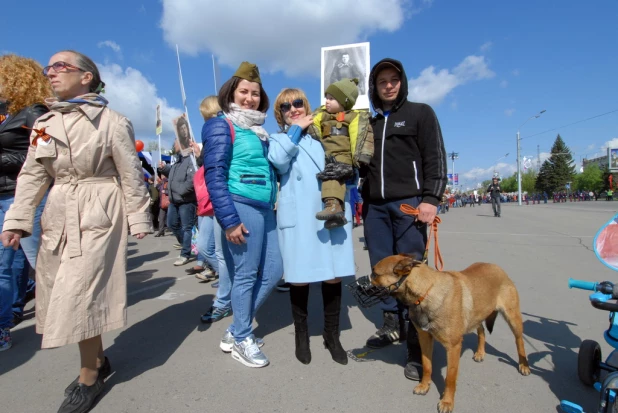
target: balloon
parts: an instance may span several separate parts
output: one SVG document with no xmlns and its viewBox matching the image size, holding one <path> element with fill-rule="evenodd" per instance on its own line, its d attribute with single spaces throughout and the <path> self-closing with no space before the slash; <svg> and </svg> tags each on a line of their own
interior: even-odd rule
<svg viewBox="0 0 618 413">
<path fill-rule="evenodd" d="M 136 143 L 136 150 L 137 152 L 141 152 L 144 148 L 144 144 L 141 140 L 137 140 Z"/>
</svg>

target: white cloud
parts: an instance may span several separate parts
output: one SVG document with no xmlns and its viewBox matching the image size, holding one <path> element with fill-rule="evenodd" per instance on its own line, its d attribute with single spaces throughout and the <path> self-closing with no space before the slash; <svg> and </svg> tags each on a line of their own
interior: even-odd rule
<svg viewBox="0 0 618 413">
<path fill-rule="evenodd" d="M 251 1 L 235 0 L 222 1 L 214 0 L 163 0 L 163 14 L 161 22 L 165 41 L 172 46 L 177 45 L 182 52 L 193 55 L 203 52 L 214 53 L 224 65 L 235 67 L 244 59 L 258 64 L 263 72 L 283 71 L 288 75 L 309 74 L 319 76 L 321 47 L 363 41 L 371 34 L 377 32 L 393 32 L 401 27 L 406 17 L 431 5 L 431 1 L 389 0 L 318 0 L 310 2 L 305 0 L 255 0 Z"/>
<path fill-rule="evenodd" d="M 515 70 L 511 70 L 513 71 L 511 72 L 513 76 L 519 76 L 520 72 L 519 73 L 519 69 L 513 69 Z"/>
<path fill-rule="evenodd" d="M 602 152 L 606 152 L 607 148 L 618 148 L 618 138 L 614 138 L 610 140 L 605 142 L 601 147 Z"/>
<path fill-rule="evenodd" d="M 593 144 L 588 145 L 586 149 L 586 151 L 593 151 L 596 147 L 596 146 L 593 142 Z"/>
<path fill-rule="evenodd" d="M 506 80 L 502 80 L 500 83 L 500 87 L 503 88 L 507 88 L 508 86 L 508 81 Z"/>
<path fill-rule="evenodd" d="M 104 41 L 100 42 L 96 45 L 100 48 L 107 47 L 111 48 L 114 52 L 119 53 L 121 52 L 121 48 L 116 42 L 109 40 Z"/>
<path fill-rule="evenodd" d="M 511 108 L 504 110 L 505 115 L 508 117 L 512 116 L 513 114 L 516 110 L 516 109 Z"/>
<path fill-rule="evenodd" d="M 487 41 L 489 42 L 485 42 L 480 48 L 480 51 L 484 53 L 487 52 L 492 48 L 493 44 L 491 41 Z"/>
<path fill-rule="evenodd" d="M 411 78 L 409 81 L 409 99 L 416 102 L 421 102 L 436 105 L 440 103 L 451 91 L 457 87 L 473 81 L 492 78 L 496 74 L 490 70 L 484 56 L 469 55 L 459 65 L 450 71 L 447 69 L 443 69 L 436 72 L 435 66 L 430 66 L 424 69 L 418 78 Z"/>
<path fill-rule="evenodd" d="M 493 165 L 487 168 L 476 167 L 460 175 L 460 181 L 462 176 L 467 180 L 472 180 L 476 181 L 475 183 L 481 182 L 484 180 L 489 179 L 493 176 L 494 172 L 498 172 L 501 177 L 508 177 L 517 171 L 516 162 L 512 163 L 499 162 L 495 165 Z"/>
<path fill-rule="evenodd" d="M 136 135 L 143 140 L 155 140 L 156 106 L 160 103 L 164 135 L 169 138 L 174 136 L 171 120 L 182 113 L 181 109 L 170 106 L 166 100 L 158 95 L 156 86 L 147 79 L 140 71 L 130 67 L 124 69 L 117 64 L 97 64 L 101 73 L 101 77 L 106 84 L 104 96 L 110 101 L 109 106 L 130 119 L 133 124 Z M 169 148 L 171 139 L 166 139 Z"/>
</svg>

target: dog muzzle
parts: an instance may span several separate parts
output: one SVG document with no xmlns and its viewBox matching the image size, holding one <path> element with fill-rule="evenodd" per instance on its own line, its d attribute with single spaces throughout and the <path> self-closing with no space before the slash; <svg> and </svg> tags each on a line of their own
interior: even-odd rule
<svg viewBox="0 0 618 413">
<path fill-rule="evenodd" d="M 407 277 L 407 274 L 397 282 L 386 287 L 376 286 L 372 284 L 369 276 L 364 276 L 359 278 L 355 281 L 347 285 L 347 287 L 351 292 L 353 296 L 362 308 L 369 308 L 377 304 L 385 299 L 398 289 L 403 283 Z"/>
</svg>

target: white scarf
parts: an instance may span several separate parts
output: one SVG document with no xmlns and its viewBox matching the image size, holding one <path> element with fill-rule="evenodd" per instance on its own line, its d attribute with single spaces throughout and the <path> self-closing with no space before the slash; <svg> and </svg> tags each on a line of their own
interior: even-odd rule
<svg viewBox="0 0 618 413">
<path fill-rule="evenodd" d="M 265 123 L 266 117 L 266 113 L 254 110 L 241 108 L 236 103 L 230 104 L 230 109 L 229 113 L 224 113 L 227 118 L 234 124 L 242 129 L 249 129 L 255 133 L 261 141 L 268 141 L 269 136 L 265 129 L 261 126 Z"/>
</svg>

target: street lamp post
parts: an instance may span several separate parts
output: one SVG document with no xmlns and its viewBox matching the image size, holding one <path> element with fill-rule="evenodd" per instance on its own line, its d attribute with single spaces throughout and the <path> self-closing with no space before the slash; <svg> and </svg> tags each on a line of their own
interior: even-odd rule
<svg viewBox="0 0 618 413">
<path fill-rule="evenodd" d="M 541 110 L 538 114 L 534 115 L 529 118 L 523 123 L 518 127 L 516 138 L 517 138 L 517 170 L 518 180 L 517 178 L 518 186 L 518 205 L 522 206 L 522 199 L 521 201 L 522 196 L 521 181 L 521 170 L 520 147 L 520 130 L 529 120 L 538 118 L 547 110 Z"/>
<path fill-rule="evenodd" d="M 494 171 L 493 169 L 494 177 L 496 174 L 496 169 L 498 162 L 499 161 L 504 158 L 508 157 L 509 153 L 506 153 L 505 155 L 497 159 L 494 163 Z"/>
</svg>

